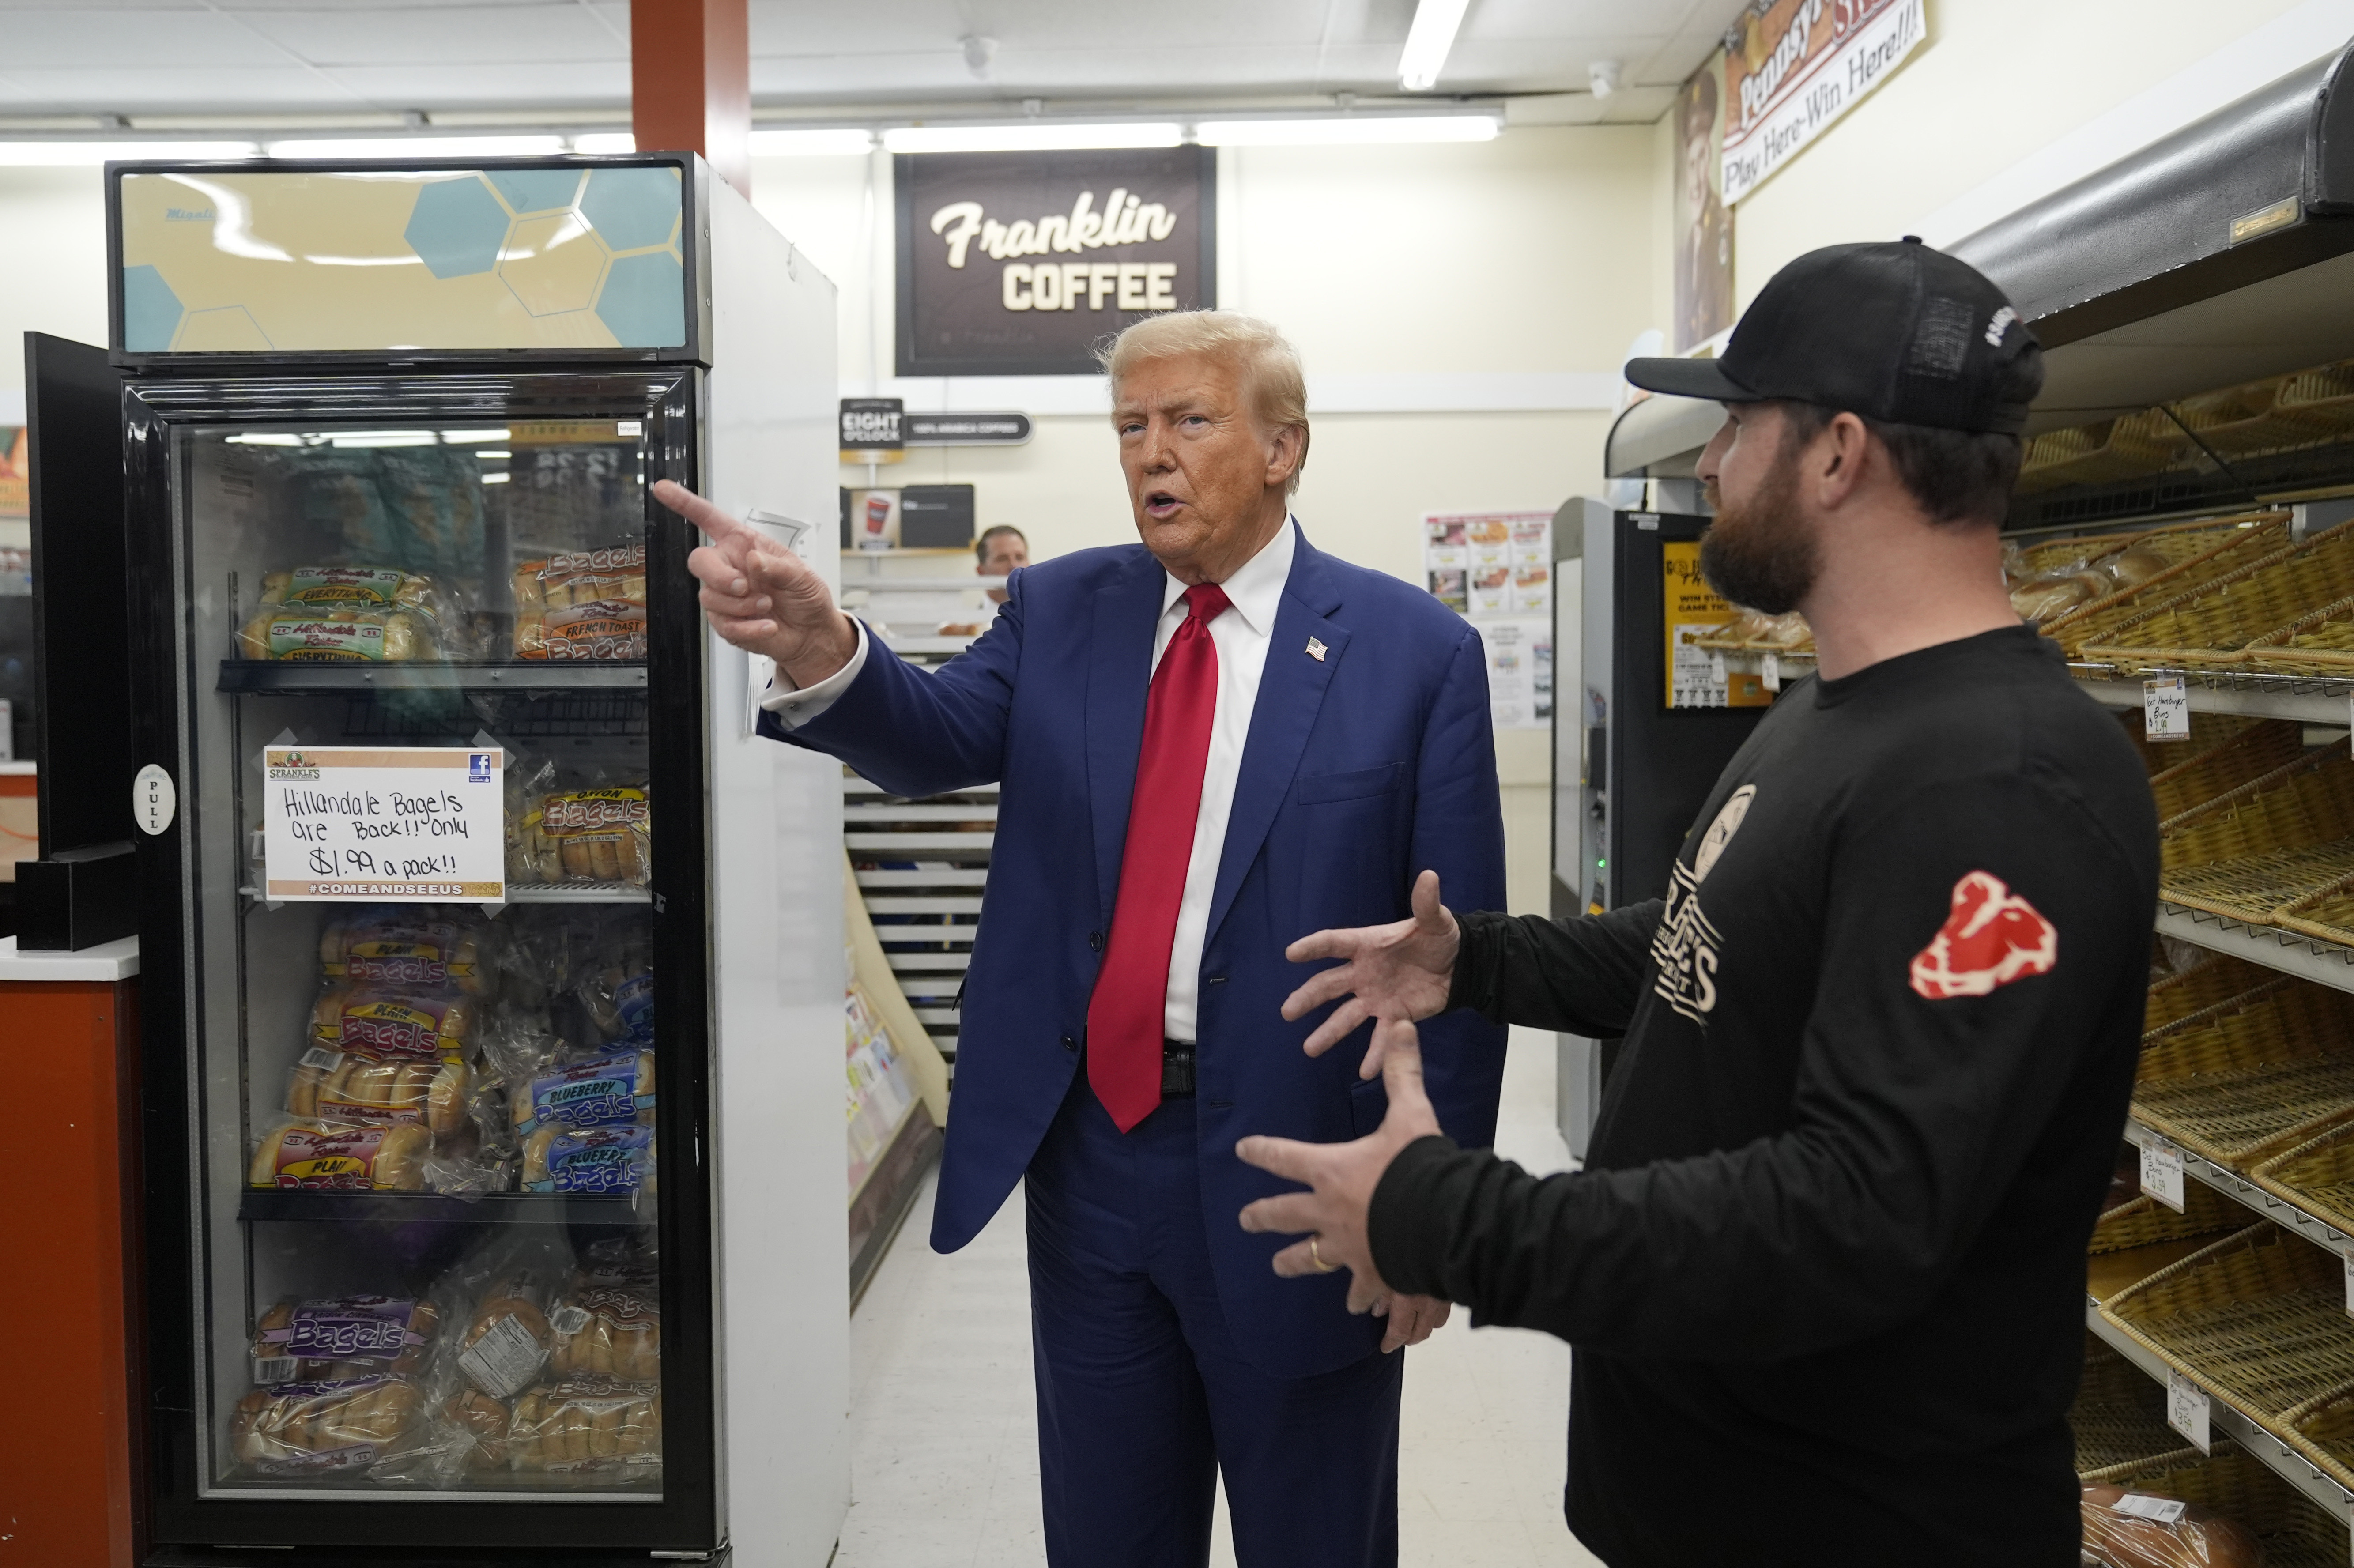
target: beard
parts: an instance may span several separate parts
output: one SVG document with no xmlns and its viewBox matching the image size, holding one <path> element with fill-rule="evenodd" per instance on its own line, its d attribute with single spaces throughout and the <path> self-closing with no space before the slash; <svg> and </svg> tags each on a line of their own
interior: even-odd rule
<svg viewBox="0 0 2354 1568">
<path fill-rule="evenodd" d="M 1819 567 L 1816 535 L 1800 514 L 1798 466 L 1786 441 L 1771 470 L 1752 494 L 1738 504 L 1723 503 L 1702 542 L 1699 565 L 1710 586 L 1731 603 L 1775 616 L 1795 609 L 1814 588 Z"/>
</svg>

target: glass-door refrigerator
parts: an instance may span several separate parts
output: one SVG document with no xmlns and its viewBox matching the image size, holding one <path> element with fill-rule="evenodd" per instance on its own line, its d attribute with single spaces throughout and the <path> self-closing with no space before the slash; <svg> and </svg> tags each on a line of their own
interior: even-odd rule
<svg viewBox="0 0 2354 1568">
<path fill-rule="evenodd" d="M 647 493 L 669 477 L 792 538 L 832 488 L 832 286 L 690 154 L 522 163 L 110 166 L 113 355 L 122 392 L 142 867 L 144 1380 L 150 1563 L 346 1562 L 355 1548 L 415 1562 L 820 1562 L 840 1514 L 842 1380 L 839 773 L 749 734 L 759 670 L 710 636 L 685 562 L 694 532 Z"/>
</svg>

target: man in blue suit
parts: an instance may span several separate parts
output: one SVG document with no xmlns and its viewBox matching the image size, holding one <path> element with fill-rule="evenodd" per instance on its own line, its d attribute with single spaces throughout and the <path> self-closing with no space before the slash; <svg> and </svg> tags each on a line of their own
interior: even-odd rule
<svg viewBox="0 0 2354 1568">
<path fill-rule="evenodd" d="M 1285 1186 L 1235 1157 L 1245 1133 L 1331 1143 L 1372 1132 L 1386 1109 L 1363 1029 L 1319 1057 L 1301 1049 L 1322 1013 L 1286 1022 L 1287 944 L 1311 931 L 1399 919 L 1417 873 L 1431 869 L 1476 908 L 1502 906 L 1503 848 L 1482 647 L 1470 627 L 1418 588 L 1317 552 L 1288 513 L 1310 437 L 1298 355 L 1263 322 L 1208 311 L 1157 316 L 1128 329 L 1107 355 L 1119 448 L 1142 544 L 1078 552 L 1016 573 L 991 629 L 937 673 L 906 664 L 837 609 L 817 575 L 701 500 L 668 484 L 655 490 L 712 538 L 690 561 L 719 634 L 778 662 L 763 733 L 838 757 L 879 786 L 909 798 L 1000 782 L 997 839 L 963 1001 L 957 1081 L 931 1238 L 939 1251 L 960 1248 L 1025 1181 L 1046 1545 L 1057 1568 L 1197 1568 L 1208 1561 L 1214 1489 L 1222 1470 L 1242 1564 L 1357 1568 L 1395 1561 L 1400 1349 L 1444 1321 L 1444 1303 L 1400 1295 L 1375 1306 L 1386 1323 L 1349 1315 L 1345 1277 L 1299 1291 L 1271 1271 L 1275 1241 L 1237 1231 L 1232 1214 Z M 1504 1032 L 1466 1012 L 1425 1026 L 1429 1093 L 1448 1132 L 1470 1146 L 1493 1140 Z"/>
</svg>

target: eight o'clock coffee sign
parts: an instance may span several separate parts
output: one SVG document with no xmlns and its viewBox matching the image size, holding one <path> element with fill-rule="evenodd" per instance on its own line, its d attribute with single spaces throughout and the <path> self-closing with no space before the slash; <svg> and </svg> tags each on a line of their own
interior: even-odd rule
<svg viewBox="0 0 2354 1568">
<path fill-rule="evenodd" d="M 1095 374 L 1094 344 L 1149 313 L 1214 304 L 1214 152 L 1204 147 L 1146 150 L 899 155 L 896 164 L 897 221 L 897 374 L 903 376 Z"/>
</svg>

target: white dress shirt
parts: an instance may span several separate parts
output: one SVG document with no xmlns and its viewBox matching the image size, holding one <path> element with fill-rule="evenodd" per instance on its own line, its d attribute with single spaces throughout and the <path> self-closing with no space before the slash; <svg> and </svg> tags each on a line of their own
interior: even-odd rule
<svg viewBox="0 0 2354 1568">
<path fill-rule="evenodd" d="M 1296 521 L 1288 517 L 1268 544 L 1222 584 L 1232 608 L 1208 623 L 1219 666 L 1216 703 L 1188 869 L 1172 939 L 1163 1027 L 1169 1039 L 1195 1041 L 1199 978 L 1208 917 L 1243 756 L 1278 611 L 1296 554 Z M 831 707 L 861 671 L 870 650 L 866 630 L 859 624 L 857 650 L 842 670 L 805 689 L 794 690 L 781 670 L 762 703 L 789 730 L 805 725 Z M 1154 670 L 1189 612 L 1182 597 L 1186 585 L 1165 573 L 1163 609 L 1155 628 L 1152 664 Z"/>
</svg>

